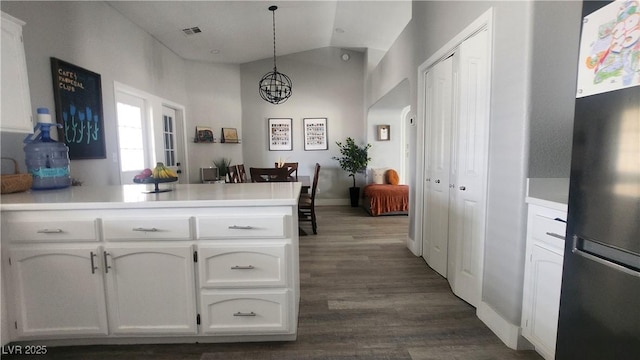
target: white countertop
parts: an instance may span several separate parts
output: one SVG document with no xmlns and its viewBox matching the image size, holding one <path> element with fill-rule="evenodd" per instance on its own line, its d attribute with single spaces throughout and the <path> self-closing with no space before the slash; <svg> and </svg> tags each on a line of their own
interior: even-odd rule
<svg viewBox="0 0 640 360">
<path fill-rule="evenodd" d="M 288 206 L 297 205 L 302 183 L 296 182 L 274 182 L 272 183 L 212 184 L 159 184 L 160 189 L 173 189 L 168 192 L 146 194 L 144 191 L 153 190 L 153 185 L 99 186 L 101 187 L 80 186 L 54 190 L 30 190 L 26 192 L 10 194 L 5 194 L 0 197 L 0 211 L 37 210 L 101 209 L 126 208 L 204 207 L 239 206 Z"/>
<path fill-rule="evenodd" d="M 526 203 L 543 206 L 566 212 L 567 210 L 569 186 L 569 178 L 529 178 L 527 181 L 527 195 L 525 199 Z"/>
</svg>

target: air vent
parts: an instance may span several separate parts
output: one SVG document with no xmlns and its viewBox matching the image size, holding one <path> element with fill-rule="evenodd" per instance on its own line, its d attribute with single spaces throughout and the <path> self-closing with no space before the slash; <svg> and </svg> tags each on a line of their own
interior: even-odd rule
<svg viewBox="0 0 640 360">
<path fill-rule="evenodd" d="M 186 28 L 181 30 L 187 35 L 193 35 L 202 32 L 200 28 L 198 27 L 192 27 L 190 28 Z"/>
</svg>

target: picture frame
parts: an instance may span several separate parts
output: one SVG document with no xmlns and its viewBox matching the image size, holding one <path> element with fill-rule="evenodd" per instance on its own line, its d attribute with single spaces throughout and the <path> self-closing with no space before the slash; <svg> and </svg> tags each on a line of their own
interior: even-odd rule
<svg viewBox="0 0 640 360">
<path fill-rule="evenodd" d="M 377 128 L 377 140 L 380 141 L 390 141 L 390 125 L 378 125 Z"/>
<path fill-rule="evenodd" d="M 200 126 L 196 126 L 196 133 L 195 142 L 198 143 L 212 143 L 214 142 L 214 138 L 212 129 L 209 127 Z"/>
<path fill-rule="evenodd" d="M 269 151 L 293 151 L 292 136 L 292 118 L 268 118 L 268 131 Z"/>
<path fill-rule="evenodd" d="M 222 143 L 239 143 L 238 135 L 237 133 L 237 129 L 235 128 L 222 128 L 221 144 Z"/>
<path fill-rule="evenodd" d="M 69 150 L 69 159 L 73 160 L 86 159 L 106 159 L 106 149 L 101 88 L 101 75 L 51 56 L 50 61 L 52 74 L 56 121 L 62 126 L 58 128 L 58 138 L 63 139 Z"/>
<path fill-rule="evenodd" d="M 304 140 L 304 151 L 324 150 L 328 150 L 328 137 L 327 118 L 303 118 Z"/>
</svg>

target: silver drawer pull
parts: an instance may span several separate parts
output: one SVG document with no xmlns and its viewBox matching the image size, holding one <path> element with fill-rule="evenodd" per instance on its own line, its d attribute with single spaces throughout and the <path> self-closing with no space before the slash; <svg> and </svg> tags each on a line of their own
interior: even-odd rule
<svg viewBox="0 0 640 360">
<path fill-rule="evenodd" d="M 96 265 L 95 267 L 94 258 L 98 255 L 93 252 L 90 252 L 90 254 L 91 270 L 92 274 L 95 274 L 95 272 L 98 268 Z"/>
<path fill-rule="evenodd" d="M 234 313 L 233 316 L 256 316 L 256 313 L 252 312 L 248 313 L 238 312 L 236 313 Z"/>
<path fill-rule="evenodd" d="M 237 265 L 230 268 L 233 270 L 241 270 L 250 269 L 254 269 L 254 266 L 250 265 L 246 266 L 237 266 Z"/>
<path fill-rule="evenodd" d="M 231 229 L 235 229 L 246 230 L 250 230 L 254 228 L 251 226 L 244 226 L 232 225 L 227 228 Z"/>
<path fill-rule="evenodd" d="M 546 232 L 546 235 L 560 239 L 564 241 L 565 240 L 566 240 L 565 236 L 563 236 L 559 234 L 551 232 Z"/>
<path fill-rule="evenodd" d="M 160 230 L 156 228 L 147 228 L 137 227 L 139 228 L 135 228 L 131 229 L 134 231 L 145 232 L 159 232 Z"/>
<path fill-rule="evenodd" d="M 61 233 L 65 232 L 61 229 L 40 229 L 42 230 L 37 230 L 37 233 L 48 234 Z"/>
</svg>

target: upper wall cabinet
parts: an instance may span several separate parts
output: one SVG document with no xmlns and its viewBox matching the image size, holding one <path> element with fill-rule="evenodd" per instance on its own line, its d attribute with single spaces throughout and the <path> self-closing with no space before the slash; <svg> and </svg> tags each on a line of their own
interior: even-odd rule
<svg viewBox="0 0 640 360">
<path fill-rule="evenodd" d="M 5 132 L 28 133 L 33 132 L 33 124 L 31 112 L 31 105 L 26 63 L 22 32 L 22 26 L 26 23 L 3 12 L 1 12 L 1 25 L 2 30 L 1 45 L 1 108 L 0 130 Z"/>
</svg>

